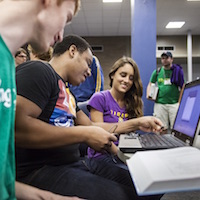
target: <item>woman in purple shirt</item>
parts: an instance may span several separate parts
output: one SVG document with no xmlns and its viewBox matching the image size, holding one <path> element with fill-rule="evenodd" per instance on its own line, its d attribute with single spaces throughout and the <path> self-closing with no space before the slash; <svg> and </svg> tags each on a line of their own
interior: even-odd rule
<svg viewBox="0 0 200 200">
<path fill-rule="evenodd" d="M 110 82 L 111 89 L 105 91 L 94 93 L 89 102 L 88 107 L 90 111 L 91 120 L 95 122 L 118 122 L 123 121 L 134 118 L 143 116 L 143 101 L 142 103 L 143 88 L 137 64 L 135 62 L 132 58 L 128 57 L 122 57 L 114 63 L 111 69 L 109 74 Z M 111 148 L 112 148 L 116 155 L 112 155 L 107 152 L 98 153 L 89 147 L 88 152 L 88 156 L 98 159 L 104 160 L 104 161 L 117 164 L 121 166 L 122 162 L 118 159 L 117 155 L 118 147 L 117 149 L 118 141 L 113 144 Z M 110 132 L 114 132 L 117 127 L 113 127 L 113 130 L 110 130 Z"/>
</svg>

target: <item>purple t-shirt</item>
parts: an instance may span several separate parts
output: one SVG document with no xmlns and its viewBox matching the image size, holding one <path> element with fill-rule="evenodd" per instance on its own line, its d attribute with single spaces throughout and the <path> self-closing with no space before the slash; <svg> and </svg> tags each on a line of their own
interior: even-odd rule
<svg viewBox="0 0 200 200">
<path fill-rule="evenodd" d="M 121 108 L 112 96 L 109 90 L 105 90 L 107 91 L 98 92 L 93 94 L 93 95 L 90 99 L 88 105 L 89 109 L 91 107 L 103 113 L 103 116 L 104 122 L 108 122 L 112 123 L 125 121 L 128 120 L 128 114 L 125 109 L 125 107 Z M 101 153 L 96 153 L 93 149 L 89 148 L 88 148 L 88 157 L 98 157 L 102 155 Z M 114 143 L 117 145 L 118 145 L 118 141 Z"/>
</svg>

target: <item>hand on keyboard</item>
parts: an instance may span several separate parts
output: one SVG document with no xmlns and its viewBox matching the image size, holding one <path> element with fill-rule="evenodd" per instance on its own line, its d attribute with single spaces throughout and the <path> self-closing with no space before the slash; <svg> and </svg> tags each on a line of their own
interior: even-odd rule
<svg viewBox="0 0 200 200">
<path fill-rule="evenodd" d="M 139 125 L 139 129 L 145 132 L 152 132 L 156 133 L 161 132 L 161 134 L 163 130 L 160 128 L 165 126 L 163 124 L 158 118 L 151 116 L 147 116 L 138 118 L 137 117 Z"/>
</svg>

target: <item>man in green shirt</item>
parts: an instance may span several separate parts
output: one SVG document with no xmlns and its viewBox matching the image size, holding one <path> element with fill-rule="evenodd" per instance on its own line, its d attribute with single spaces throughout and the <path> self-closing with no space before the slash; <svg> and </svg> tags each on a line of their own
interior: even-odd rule
<svg viewBox="0 0 200 200">
<path fill-rule="evenodd" d="M 14 140 L 15 109 L 16 99 L 15 70 L 15 62 L 13 56 L 16 52 L 18 48 L 28 42 L 38 51 L 43 52 L 48 50 L 49 46 L 58 41 L 62 41 L 64 27 L 66 22 L 70 22 L 73 16 L 78 11 L 80 0 L 13 0 L 9 1 L 3 0 L 0 3 L 0 199 L 3 200 L 7 199 L 12 200 L 17 198 L 20 199 L 64 199 L 68 199 L 68 197 L 62 197 L 46 191 L 41 190 L 19 183 L 15 183 L 15 163 Z"/>
<path fill-rule="evenodd" d="M 166 126 L 166 128 L 168 128 L 172 129 L 173 125 L 176 115 L 179 104 L 178 102 L 180 94 L 180 91 L 183 85 L 184 81 L 183 71 L 181 66 L 174 64 L 173 63 L 173 57 L 171 52 L 164 52 L 161 56 L 161 62 L 163 66 L 158 70 L 154 70 L 151 76 L 150 81 L 147 87 L 147 97 L 149 97 L 150 90 L 153 83 L 157 85 L 158 87 L 158 93 L 154 106 L 154 115 L 160 119 Z"/>
</svg>

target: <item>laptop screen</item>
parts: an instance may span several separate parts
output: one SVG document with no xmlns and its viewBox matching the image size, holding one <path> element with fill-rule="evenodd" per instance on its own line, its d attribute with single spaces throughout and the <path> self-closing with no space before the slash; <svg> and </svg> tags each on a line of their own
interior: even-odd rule
<svg viewBox="0 0 200 200">
<path fill-rule="evenodd" d="M 192 82 L 186 84 L 184 89 L 179 107 L 176 118 L 174 123 L 173 130 L 175 133 L 177 132 L 181 134 L 183 133 L 184 134 L 192 138 L 196 135 L 195 134 L 199 120 L 200 112 L 200 80 L 196 80 Z"/>
</svg>

